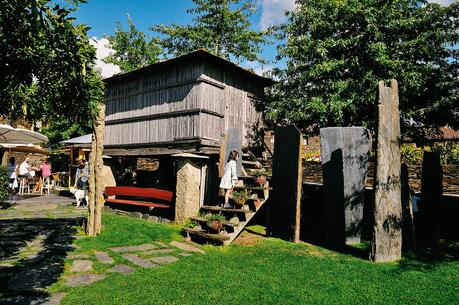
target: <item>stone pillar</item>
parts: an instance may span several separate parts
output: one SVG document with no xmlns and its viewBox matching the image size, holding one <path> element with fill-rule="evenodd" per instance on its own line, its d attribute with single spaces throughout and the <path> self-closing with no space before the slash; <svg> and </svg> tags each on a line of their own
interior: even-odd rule
<svg viewBox="0 0 459 305">
<path fill-rule="evenodd" d="M 177 173 L 175 199 L 175 222 L 179 224 L 183 224 L 187 218 L 197 215 L 200 209 L 202 201 L 202 196 L 204 195 L 205 179 L 202 179 L 203 172 L 203 168 L 205 168 L 208 157 L 185 153 L 183 154 L 177 154 L 171 156 L 177 159 Z"/>
<path fill-rule="evenodd" d="M 269 225 L 269 234 L 294 242 L 299 242 L 300 238 L 300 231 L 302 180 L 302 146 L 303 144 L 301 132 L 294 126 L 289 126 L 285 127 L 276 127 L 275 132 L 275 144 L 273 162 L 273 193 L 271 205 Z"/>
<path fill-rule="evenodd" d="M 365 181 L 368 168 L 368 160 L 371 147 L 371 137 L 368 130 L 362 127 L 333 127 L 320 129 L 321 143 L 321 150 L 322 168 L 324 188 L 325 231 L 326 243 L 331 247 L 339 247 L 345 244 L 355 244 L 360 243 L 365 195 Z"/>
<path fill-rule="evenodd" d="M 391 80 L 390 87 L 386 87 L 383 81 L 379 82 L 379 109 L 378 132 L 376 157 L 375 190 L 374 219 L 373 238 L 370 253 L 370 260 L 377 262 L 389 262 L 401 259 L 402 237 L 401 228 L 402 224 L 401 181 L 400 124 L 398 89 L 397 80 Z"/>
<path fill-rule="evenodd" d="M 436 254 L 439 250 L 438 244 L 441 231 L 441 205 L 443 186 L 442 187 L 443 172 L 439 153 L 431 152 L 424 152 L 423 159 L 421 185 L 421 200 L 419 206 L 419 210 L 422 222 L 421 242 L 426 246 L 430 247 Z"/>
</svg>

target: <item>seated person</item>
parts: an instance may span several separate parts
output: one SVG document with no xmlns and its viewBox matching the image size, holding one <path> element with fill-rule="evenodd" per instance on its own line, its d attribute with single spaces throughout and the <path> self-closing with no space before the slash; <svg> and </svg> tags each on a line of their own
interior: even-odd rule
<svg viewBox="0 0 459 305">
<path fill-rule="evenodd" d="M 38 169 L 38 168 L 30 166 L 28 162 L 29 162 L 30 158 L 29 157 L 25 157 L 27 158 L 21 164 L 19 167 L 19 176 L 25 177 L 29 179 L 31 179 L 34 175 L 35 177 L 35 171 L 39 170 Z"/>
</svg>

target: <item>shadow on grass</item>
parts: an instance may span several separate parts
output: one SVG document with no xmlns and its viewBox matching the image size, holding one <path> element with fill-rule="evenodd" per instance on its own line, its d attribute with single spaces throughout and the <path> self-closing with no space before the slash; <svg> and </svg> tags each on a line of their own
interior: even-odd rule
<svg viewBox="0 0 459 305">
<path fill-rule="evenodd" d="M 82 218 L 63 218 L 57 219 L 38 218 L 34 219 L 12 219 L 0 221 L 0 299 L 6 304 L 41 304 L 46 302 L 49 295 L 42 291 L 57 281 L 64 269 L 64 261 L 67 254 L 75 249 L 72 245 L 76 231 L 76 226 L 81 224 Z"/>
</svg>

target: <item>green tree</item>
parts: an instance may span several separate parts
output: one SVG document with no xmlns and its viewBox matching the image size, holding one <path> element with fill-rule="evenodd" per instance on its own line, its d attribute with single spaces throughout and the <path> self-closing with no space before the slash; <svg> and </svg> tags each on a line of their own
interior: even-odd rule
<svg viewBox="0 0 459 305">
<path fill-rule="evenodd" d="M 286 69 L 275 71 L 281 82 L 271 91 L 271 101 L 267 106 L 267 118 L 273 122 L 286 121 L 296 123 L 299 127 L 317 132 L 319 127 L 361 125 L 374 129 L 377 116 L 377 84 L 379 80 L 397 79 L 399 84 L 400 104 L 403 131 L 406 135 L 418 129 L 409 126 L 439 126 L 448 124 L 459 128 L 459 87 L 458 50 L 452 47 L 458 42 L 459 35 L 458 28 L 459 2 L 446 7 L 436 4 L 429 4 L 425 1 L 407 0 L 382 1 L 376 0 L 297 0 L 298 9 L 289 14 L 287 23 L 281 26 L 278 36 L 286 41 L 278 49 L 278 59 L 286 59 Z"/>
<path fill-rule="evenodd" d="M 123 72 L 128 72 L 157 62 L 162 51 L 158 44 L 158 40 L 147 35 L 143 32 L 138 30 L 135 26 L 129 15 L 127 15 L 129 30 L 124 32 L 120 22 L 117 22 L 115 29 L 115 34 L 112 36 L 106 36 L 110 43 L 110 46 L 115 52 L 104 59 L 104 62 L 118 65 Z"/>
<path fill-rule="evenodd" d="M 198 49 L 204 49 L 218 56 L 228 59 L 232 57 L 239 61 L 244 60 L 264 62 L 259 55 L 261 51 L 261 47 L 266 41 L 266 32 L 261 32 L 251 28 L 250 16 L 255 12 L 255 3 L 251 0 L 192 0 L 195 5 L 194 8 L 187 10 L 188 13 L 197 15 L 193 18 L 193 24 L 189 25 L 185 25 L 173 24 L 169 26 L 165 25 L 157 25 L 152 27 L 153 31 L 159 33 L 161 37 L 160 43 L 166 52 L 175 56 L 185 54 Z"/>
<path fill-rule="evenodd" d="M 52 1 L 40 0 L 20 0 L 14 1 L 0 0 L 0 99 L 1 103 L 0 115 L 12 121 L 19 119 L 24 119 L 28 121 L 40 121 L 46 124 L 63 120 L 70 120 L 74 122 L 86 122 L 95 115 L 97 104 L 102 100 L 104 92 L 103 84 L 100 77 L 95 71 L 93 65 L 95 58 L 95 49 L 89 44 L 88 27 L 84 25 L 74 23 L 74 18 L 70 15 L 83 0 L 72 0 L 72 4 L 61 6 Z"/>
</svg>

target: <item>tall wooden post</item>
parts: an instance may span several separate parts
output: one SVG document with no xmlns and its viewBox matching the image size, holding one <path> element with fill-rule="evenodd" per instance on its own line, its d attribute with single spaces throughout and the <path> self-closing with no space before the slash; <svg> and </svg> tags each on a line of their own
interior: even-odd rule
<svg viewBox="0 0 459 305">
<path fill-rule="evenodd" d="M 98 104 L 98 114 L 94 122 L 92 146 L 89 165 L 90 166 L 89 189 L 89 209 L 88 222 L 86 230 L 86 234 L 90 236 L 95 236 L 99 234 L 101 230 L 101 224 L 102 208 L 104 200 L 103 195 L 103 177 L 102 172 L 103 164 L 102 153 L 103 155 L 104 134 L 105 104 Z"/>
<path fill-rule="evenodd" d="M 370 253 L 370 260 L 377 262 L 388 262 L 397 260 L 401 258 L 402 236 L 401 230 L 402 222 L 401 185 L 401 164 L 400 141 L 400 122 L 398 90 L 398 85 L 396 80 L 390 80 L 390 87 L 386 87 L 383 81 L 379 82 L 379 114 L 377 146 L 376 159 L 377 157 L 375 180 L 375 192 L 374 219 L 373 238 Z"/>
</svg>

